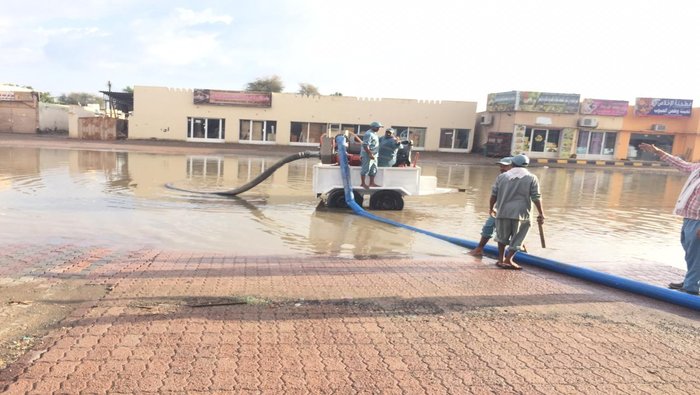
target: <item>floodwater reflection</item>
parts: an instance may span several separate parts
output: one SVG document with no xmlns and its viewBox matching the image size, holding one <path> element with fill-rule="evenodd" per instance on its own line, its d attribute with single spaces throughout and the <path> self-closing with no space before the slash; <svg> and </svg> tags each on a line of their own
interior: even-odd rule
<svg viewBox="0 0 700 395">
<path fill-rule="evenodd" d="M 201 190 L 227 190 L 242 185 L 276 162 L 280 158 L 225 155 L 184 155 L 2 147 L 0 151 L 0 235 L 4 243 L 65 243 L 133 248 L 151 248 L 237 254 L 327 254 L 352 257 L 387 257 L 464 256 L 463 248 L 424 235 L 372 221 L 344 211 L 317 209 L 318 201 L 312 191 L 312 167 L 316 159 L 298 160 L 282 167 L 263 183 L 236 198 L 186 193 L 163 188 L 165 183 L 172 182 L 179 187 Z M 679 241 L 680 219 L 670 213 L 685 177 L 677 172 L 611 169 L 553 168 L 533 167 L 532 171 L 540 177 L 546 214 L 547 249 L 540 248 L 536 229 L 532 230 L 525 243 L 532 254 L 568 263 L 598 267 L 620 264 L 661 264 L 684 268 L 683 256 Z M 394 220 L 438 233 L 478 241 L 481 226 L 487 215 L 490 188 L 498 172 L 498 166 L 422 163 L 423 174 L 438 176 L 438 186 L 461 189 L 466 192 L 407 197 L 404 211 L 378 213 Z"/>
</svg>

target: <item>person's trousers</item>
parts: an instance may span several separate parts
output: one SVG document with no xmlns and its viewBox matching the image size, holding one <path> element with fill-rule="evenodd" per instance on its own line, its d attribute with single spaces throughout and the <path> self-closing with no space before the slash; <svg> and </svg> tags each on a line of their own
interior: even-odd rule
<svg viewBox="0 0 700 395">
<path fill-rule="evenodd" d="M 490 215 L 489 216 L 482 227 L 481 236 L 488 239 L 492 238 L 495 230 L 495 217 L 494 217 Z"/>
<path fill-rule="evenodd" d="M 700 220 L 684 218 L 681 233 L 681 243 L 684 249 L 687 268 L 687 272 L 683 284 L 684 289 L 691 292 L 698 292 L 700 287 L 700 239 L 697 232 L 700 231 Z"/>
</svg>

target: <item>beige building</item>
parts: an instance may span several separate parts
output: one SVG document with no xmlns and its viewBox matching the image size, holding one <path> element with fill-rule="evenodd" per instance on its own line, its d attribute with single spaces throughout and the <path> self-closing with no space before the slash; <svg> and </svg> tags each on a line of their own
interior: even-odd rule
<svg viewBox="0 0 700 395">
<path fill-rule="evenodd" d="M 640 143 L 650 143 L 690 161 L 697 161 L 700 157 L 700 114 L 692 108 L 692 100 L 661 98 L 636 98 L 633 107 L 628 101 L 585 98 L 581 100 L 578 94 L 520 91 L 489 93 L 486 112 L 480 113 L 476 133 L 476 152 L 481 151 L 490 156 L 506 156 L 522 153 L 539 160 L 587 160 L 600 162 L 629 161 L 656 161 L 658 157 L 642 152 L 639 148 Z"/>
<path fill-rule="evenodd" d="M 5 85 L 0 85 L 0 132 L 23 133 L 36 133 L 39 126 L 38 94 L 30 89 L 15 86 Z"/>
<path fill-rule="evenodd" d="M 372 121 L 379 121 L 386 127 L 394 127 L 401 137 L 413 140 L 415 150 L 454 152 L 471 152 L 474 136 L 473 129 L 476 122 L 476 102 L 446 101 L 426 101 L 407 99 L 373 99 L 339 96 L 309 96 L 286 93 L 262 93 L 199 89 L 181 89 L 158 87 L 136 86 L 134 90 L 134 112 L 129 118 L 129 139 L 161 139 L 202 142 L 313 146 L 318 146 L 322 135 L 332 135 L 346 129 L 355 133 L 363 133 Z"/>
</svg>

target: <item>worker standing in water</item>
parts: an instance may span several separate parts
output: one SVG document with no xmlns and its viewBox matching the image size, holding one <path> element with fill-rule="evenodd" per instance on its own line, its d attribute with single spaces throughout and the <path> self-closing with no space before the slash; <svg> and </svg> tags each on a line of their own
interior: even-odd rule
<svg viewBox="0 0 700 395">
<path fill-rule="evenodd" d="M 526 169 L 529 164 L 529 158 L 525 155 L 521 154 L 515 156 L 511 159 L 512 169 L 498 176 L 492 190 L 489 208 L 489 213 L 495 213 L 496 223 L 496 240 L 498 244 L 498 259 L 496 265 L 500 268 L 505 269 L 518 270 L 522 269 L 517 263 L 513 262 L 513 256 L 519 251 L 523 250 L 522 246 L 530 227 L 530 216 L 533 202 L 539 213 L 536 221 L 541 225 L 545 219 L 542 205 L 538 178 Z M 508 245 L 508 252 L 504 251 Z"/>
<path fill-rule="evenodd" d="M 487 243 L 493 236 L 495 232 L 495 212 L 489 212 L 489 215 L 482 228 L 481 237 L 478 245 L 472 250 L 468 254 L 473 256 L 480 257 L 483 255 L 483 250 Z M 512 157 L 504 157 L 497 162 L 499 165 L 499 169 L 501 174 L 506 172 L 512 168 Z M 523 248 L 525 251 L 525 247 L 523 244 Z"/>
</svg>

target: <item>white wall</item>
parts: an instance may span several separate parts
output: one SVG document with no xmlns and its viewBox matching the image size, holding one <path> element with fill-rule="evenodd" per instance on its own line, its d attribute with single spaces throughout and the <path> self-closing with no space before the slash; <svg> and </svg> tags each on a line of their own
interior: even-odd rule
<svg viewBox="0 0 700 395">
<path fill-rule="evenodd" d="M 69 119 L 68 114 L 70 106 L 66 105 L 47 103 L 39 103 L 39 129 L 42 131 L 69 131 Z"/>
</svg>

